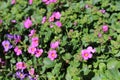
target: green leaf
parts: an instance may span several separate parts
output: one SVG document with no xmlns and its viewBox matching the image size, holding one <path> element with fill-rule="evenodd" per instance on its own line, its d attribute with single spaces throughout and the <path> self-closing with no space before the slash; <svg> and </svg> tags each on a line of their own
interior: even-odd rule
<svg viewBox="0 0 120 80">
<path fill-rule="evenodd" d="M 45 67 L 48 68 L 54 67 L 55 66 L 55 62 L 50 60 L 49 58 L 44 58 L 43 62 Z"/>
</svg>

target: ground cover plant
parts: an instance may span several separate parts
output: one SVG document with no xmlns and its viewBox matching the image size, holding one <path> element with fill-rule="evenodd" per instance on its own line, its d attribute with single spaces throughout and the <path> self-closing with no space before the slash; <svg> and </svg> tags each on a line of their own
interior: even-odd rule
<svg viewBox="0 0 120 80">
<path fill-rule="evenodd" d="M 120 0 L 0 0 L 0 80 L 119 80 L 120 78 L 120 20 Z"/>
</svg>

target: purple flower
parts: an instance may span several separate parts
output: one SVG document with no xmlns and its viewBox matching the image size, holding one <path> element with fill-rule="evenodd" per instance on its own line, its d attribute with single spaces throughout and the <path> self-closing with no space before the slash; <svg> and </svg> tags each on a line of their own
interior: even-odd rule
<svg viewBox="0 0 120 80">
<path fill-rule="evenodd" d="M 22 79 L 20 80 L 24 80 L 24 79 L 26 75 L 22 72 L 18 71 L 19 72 L 15 72 L 17 73 L 15 74 L 17 78 Z"/>
<path fill-rule="evenodd" d="M 12 39 L 15 37 L 11 34 L 6 34 L 7 38 L 11 40 Z"/>
<path fill-rule="evenodd" d="M 21 36 L 19 35 L 14 35 L 14 39 L 16 43 L 20 42 L 21 40 Z"/>
<path fill-rule="evenodd" d="M 11 44 L 10 46 L 10 42 L 8 40 L 4 40 L 2 43 L 3 48 L 4 46 L 4 51 L 6 52 L 13 47 L 12 46 Z"/>
</svg>

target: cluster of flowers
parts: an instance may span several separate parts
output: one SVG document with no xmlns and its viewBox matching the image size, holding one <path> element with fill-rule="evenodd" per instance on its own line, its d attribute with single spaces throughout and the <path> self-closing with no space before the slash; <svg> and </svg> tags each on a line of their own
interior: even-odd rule
<svg viewBox="0 0 120 80">
<path fill-rule="evenodd" d="M 16 44 L 21 41 L 21 36 L 19 35 L 13 34 L 15 35 L 9 34 L 7 34 L 7 38 L 10 39 L 8 40 L 4 40 L 2 43 L 3 48 L 4 46 L 4 51 L 6 52 L 13 47 L 13 44 L 12 46 L 9 40 L 12 40 L 13 40 L 15 44 Z"/>
<path fill-rule="evenodd" d="M 87 59 L 92 58 L 92 53 L 95 53 L 97 51 L 90 46 L 88 46 L 87 49 L 83 49 L 81 52 L 81 55 L 84 60 L 89 60 Z"/>
<path fill-rule="evenodd" d="M 59 46 L 60 42 L 58 41 L 54 41 L 56 42 L 51 42 L 50 47 L 51 48 L 48 52 L 48 58 L 49 58 L 53 61 L 56 57 L 57 59 L 57 51 L 56 50 Z"/>
<path fill-rule="evenodd" d="M 50 29 L 51 27 L 52 29 L 54 22 L 57 27 L 62 27 L 62 24 L 59 20 L 61 16 L 61 13 L 57 11 L 58 12 L 53 12 L 51 16 L 49 17 L 50 27 Z M 41 23 L 44 24 L 46 21 L 46 16 L 44 16 Z"/>
<path fill-rule="evenodd" d="M 52 3 L 56 3 L 58 1 L 56 0 L 42 0 L 42 2 L 43 2 L 47 5 L 51 4 Z"/>
<path fill-rule="evenodd" d="M 35 48 L 38 47 L 39 43 L 39 38 L 37 36 L 33 36 L 35 35 L 36 30 L 32 29 L 30 32 L 30 34 L 28 35 L 31 39 L 31 44 L 28 48 L 28 53 L 29 53 L 36 56 L 36 57 L 40 57 L 42 55 L 43 51 L 43 49 Z M 31 27 L 32 26 L 32 22 L 29 17 L 23 22 L 25 23 L 23 23 L 25 28 L 27 29 Z"/>
<path fill-rule="evenodd" d="M 33 37 L 31 40 L 31 44 L 28 48 L 28 53 L 29 53 L 36 56 L 36 57 L 40 57 L 42 55 L 43 51 L 43 49 L 41 49 L 37 48 L 39 44 L 39 38 L 37 37 Z"/>
<path fill-rule="evenodd" d="M 25 68 L 27 70 L 27 67 L 25 63 L 23 62 L 17 62 L 16 65 L 16 70 L 17 70 L 15 74 L 15 77 L 21 80 L 24 80 L 25 78 L 29 78 L 29 80 L 37 80 L 38 75 L 35 74 L 35 69 L 33 68 L 31 68 L 27 71 L 25 73 Z"/>
</svg>

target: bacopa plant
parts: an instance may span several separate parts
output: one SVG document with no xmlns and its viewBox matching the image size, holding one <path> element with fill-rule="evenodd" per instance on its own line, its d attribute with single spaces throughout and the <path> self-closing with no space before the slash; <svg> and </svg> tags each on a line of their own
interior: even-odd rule
<svg viewBox="0 0 120 80">
<path fill-rule="evenodd" d="M 0 80 L 119 80 L 120 78 L 120 44 L 120 9 L 119 0 L 1 0 L 0 3 Z"/>
</svg>

